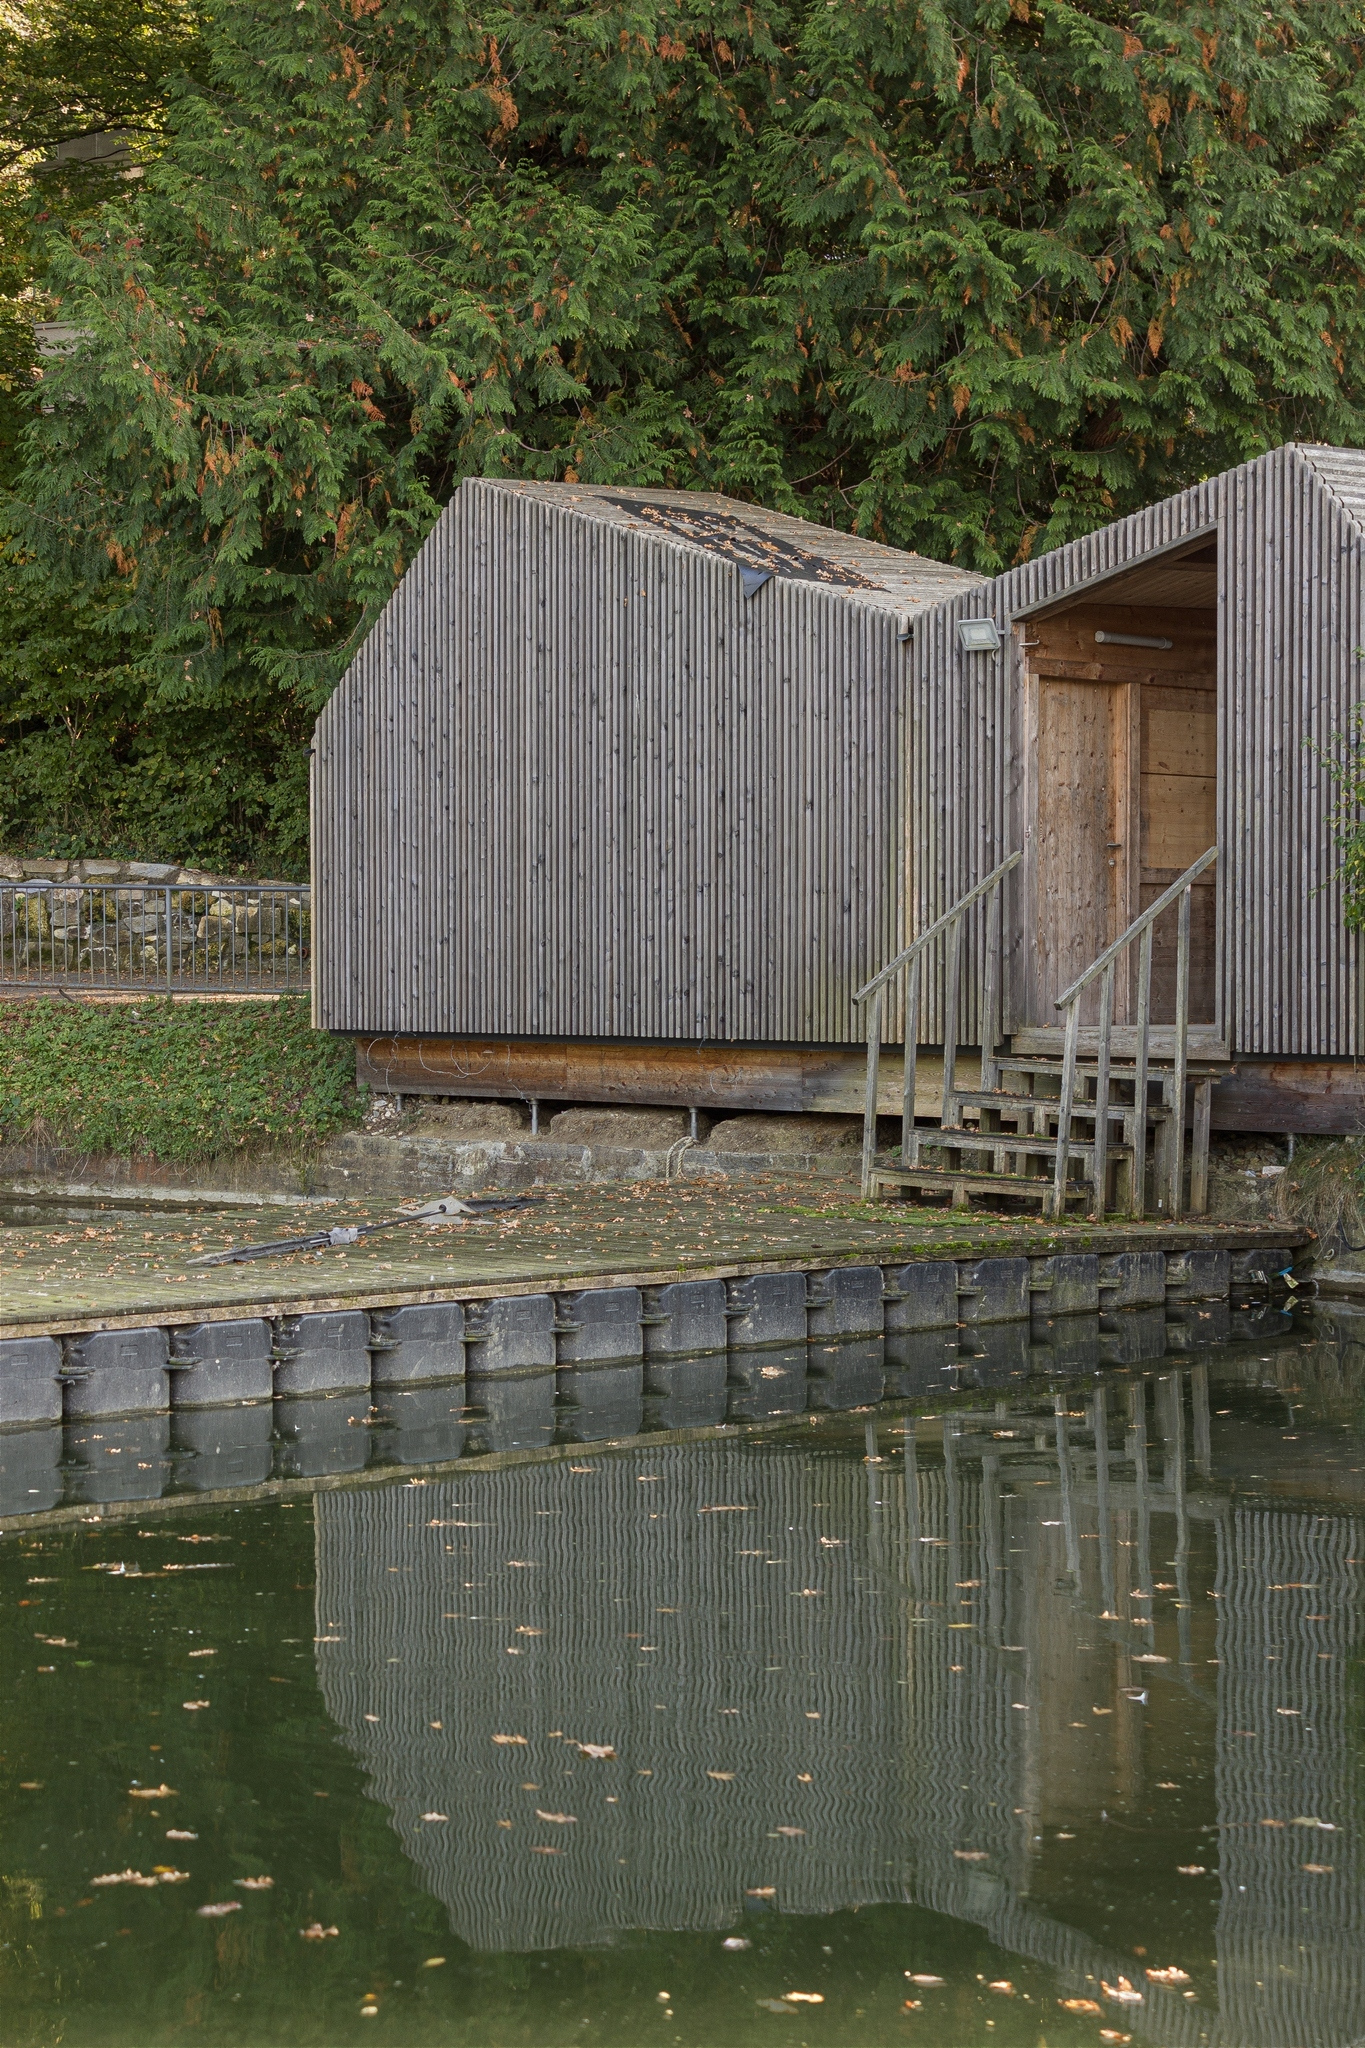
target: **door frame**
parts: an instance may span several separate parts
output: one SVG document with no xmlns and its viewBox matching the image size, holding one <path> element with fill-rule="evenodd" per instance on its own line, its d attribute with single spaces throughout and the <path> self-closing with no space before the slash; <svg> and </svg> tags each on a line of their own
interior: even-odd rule
<svg viewBox="0 0 1365 2048">
<path fill-rule="evenodd" d="M 1222 544 L 1222 523 L 1215 518 L 1162 545 L 1138 551 L 1125 559 L 1012 609 L 1007 623 L 1010 670 L 1011 741 L 1005 781 L 1005 809 L 1012 826 L 1008 842 L 1022 848 L 1023 860 L 1006 881 L 1002 977 L 1002 1029 L 1005 1035 L 1039 1028 L 1024 1021 L 1037 1004 L 1030 924 L 1037 879 L 1035 826 L 1038 786 L 1038 693 L 1028 665 L 1029 626 L 1034 620 L 1101 597 L 1108 586 L 1134 571 L 1177 559 L 1215 540 Z M 1216 656 L 1215 828 L 1220 857 L 1214 868 L 1216 950 L 1214 1039 L 1224 1041 L 1227 1004 L 1225 926 L 1227 840 L 1224 828 L 1224 731 L 1226 715 L 1225 624 L 1221 600 L 1216 608 Z M 1130 712 L 1130 782 L 1133 819 L 1140 834 L 1141 706 L 1135 691 Z M 1140 845 L 1130 867 L 1130 899 L 1136 895 L 1140 869 Z"/>
</svg>

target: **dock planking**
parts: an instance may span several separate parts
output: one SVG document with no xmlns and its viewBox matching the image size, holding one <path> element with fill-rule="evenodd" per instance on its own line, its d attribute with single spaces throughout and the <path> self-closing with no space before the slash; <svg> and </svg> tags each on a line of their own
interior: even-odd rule
<svg viewBox="0 0 1365 2048">
<path fill-rule="evenodd" d="M 250 1315 L 274 1318 L 309 1312 L 385 1307 L 749 1275 L 766 1271 L 814 1271 L 845 1264 L 1145 1250 L 1249 1249 L 1305 1245 L 1312 1233 L 1286 1225 L 1045 1222 L 1037 1218 L 862 1202 L 826 1181 L 774 1177 L 755 1181 L 558 1188 L 547 1192 L 543 1205 L 484 1222 L 398 1229 L 351 1246 L 203 1270 L 189 1263 L 203 1253 L 300 1231 L 298 1208 L 187 1215 L 108 1211 L 89 1221 L 14 1228 L 0 1233 L 0 1338 L 199 1323 Z M 340 1199 L 309 1210 L 324 1225 L 366 1222 L 394 1212 L 391 1204 Z"/>
</svg>

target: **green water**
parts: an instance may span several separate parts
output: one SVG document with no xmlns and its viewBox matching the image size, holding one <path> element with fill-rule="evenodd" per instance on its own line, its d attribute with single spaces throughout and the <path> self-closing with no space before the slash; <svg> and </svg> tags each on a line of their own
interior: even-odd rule
<svg viewBox="0 0 1365 2048">
<path fill-rule="evenodd" d="M 1094 1373 L 652 1444 L 580 1444 L 230 1506 L 151 1502 L 114 1521 L 35 1526 L 3 1542 L 3 1933 L 0 2028 L 6 2044 L 298 2043 L 623 2044 L 1165 2042 L 1251 2048 L 1346 2048 L 1364 2034 L 1362 1349 L 1341 1316 L 1284 1325 L 1283 1342 L 1212 1349 L 1152 1373 Z"/>
</svg>

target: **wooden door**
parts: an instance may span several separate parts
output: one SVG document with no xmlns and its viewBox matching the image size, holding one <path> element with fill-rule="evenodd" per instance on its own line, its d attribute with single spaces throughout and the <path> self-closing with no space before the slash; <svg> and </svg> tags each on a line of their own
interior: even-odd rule
<svg viewBox="0 0 1365 2048">
<path fill-rule="evenodd" d="M 1030 885 L 1033 1023 L 1056 1026 L 1061 1020 L 1054 1000 L 1124 930 L 1134 914 L 1135 865 L 1130 857 L 1134 808 L 1134 696 L 1132 685 L 1057 675 L 1041 664 L 1034 674 L 1035 763 Z M 1128 1015 L 1127 982 L 1121 976 L 1115 991 L 1115 1021 L 1124 1021 Z M 1082 1021 L 1093 1021 L 1098 1014 L 1098 992 L 1083 1003 Z"/>
<path fill-rule="evenodd" d="M 1140 908 L 1146 908 L 1216 841 L 1216 693 L 1214 676 L 1184 675 L 1179 683 L 1150 678 L 1141 685 L 1141 837 Z M 1216 880 L 1212 871 L 1197 883 L 1191 893 L 1190 1022 L 1214 1023 L 1216 1002 Z M 1159 1023 L 1174 1021 L 1177 917 L 1173 908 L 1157 921 L 1153 951 L 1152 1018 Z"/>
</svg>

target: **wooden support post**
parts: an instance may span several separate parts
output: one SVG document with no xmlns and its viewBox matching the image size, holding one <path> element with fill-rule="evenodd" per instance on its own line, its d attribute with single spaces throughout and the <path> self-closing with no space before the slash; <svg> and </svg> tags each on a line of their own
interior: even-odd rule
<svg viewBox="0 0 1365 2048">
<path fill-rule="evenodd" d="M 865 1200 L 872 1198 L 876 1148 L 876 1129 L 880 1051 L 884 994 L 884 983 L 872 995 L 869 1006 L 862 1159 L 861 1196 Z"/>
<path fill-rule="evenodd" d="M 1211 1077 L 1196 1080 L 1194 1087 L 1193 1131 L 1190 1158 L 1190 1191 L 1189 1212 L 1195 1215 L 1206 1214 L 1208 1202 L 1209 1145 L 1211 1120 L 1211 1101 L 1213 1082 Z"/>
<path fill-rule="evenodd" d="M 904 1060 L 901 1131 L 901 1164 L 903 1168 L 918 1164 L 918 1148 L 915 1133 L 915 1099 L 922 954 L 917 952 L 908 964 L 904 1030 Z"/>
<path fill-rule="evenodd" d="M 1080 1004 L 1078 996 L 1071 1002 L 1067 1013 L 1058 1117 L 1057 1146 L 1051 1204 L 1045 1207 L 1045 1213 L 1058 1220 L 1065 1216 L 1066 1187 L 1076 1076 Z"/>
<path fill-rule="evenodd" d="M 1134 1104 L 1131 1212 L 1139 1220 L 1145 1213 L 1147 1106 L 1153 931 L 1151 924 L 1144 928 L 1139 941 L 1138 983 L 1136 1013 L 1136 1068 L 1134 1088 Z"/>
<path fill-rule="evenodd" d="M 1113 1015 L 1115 966 L 1112 959 L 1102 972 L 1095 1101 L 1095 1115 L 1092 1172 L 1093 1181 L 1091 1215 L 1095 1221 L 1102 1220 L 1106 1206 L 1111 1034 Z"/>
<path fill-rule="evenodd" d="M 981 1088 L 995 1090 L 999 1085 L 995 1052 L 999 1039 L 1000 1007 L 1000 946 L 1003 876 L 989 896 L 982 996 L 981 1035 Z"/>
<path fill-rule="evenodd" d="M 1168 1215 L 1171 1221 L 1178 1221 L 1184 1210 L 1185 1101 L 1188 1064 L 1189 966 L 1191 891 L 1188 883 L 1179 897 L 1177 936 L 1175 1046 L 1172 1089 L 1174 1126 L 1170 1151 L 1171 1175 Z"/>
<path fill-rule="evenodd" d="M 944 1029 L 944 1074 L 941 1121 L 944 1128 L 957 1127 L 959 1120 L 955 1089 L 955 1072 L 958 1038 L 958 1018 L 962 925 L 963 919 L 960 913 L 949 926 L 947 937 L 943 1007 Z"/>
</svg>

